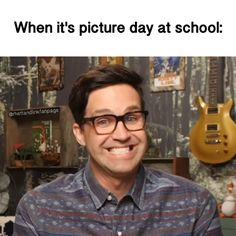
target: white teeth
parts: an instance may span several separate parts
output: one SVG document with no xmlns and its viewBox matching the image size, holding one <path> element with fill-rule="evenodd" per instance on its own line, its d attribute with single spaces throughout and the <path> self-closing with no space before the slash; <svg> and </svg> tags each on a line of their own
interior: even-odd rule
<svg viewBox="0 0 236 236">
<path fill-rule="evenodd" d="M 124 147 L 126 148 L 113 148 L 109 149 L 110 152 L 114 154 L 125 154 L 129 152 L 130 148 L 128 147 Z"/>
</svg>

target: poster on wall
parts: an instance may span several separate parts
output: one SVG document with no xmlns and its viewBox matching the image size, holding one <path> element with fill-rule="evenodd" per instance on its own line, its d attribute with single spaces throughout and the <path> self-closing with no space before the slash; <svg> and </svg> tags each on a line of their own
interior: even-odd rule
<svg viewBox="0 0 236 236">
<path fill-rule="evenodd" d="M 64 59 L 61 57 L 39 57 L 38 60 L 38 83 L 39 91 L 41 92 L 46 91 L 59 90 L 63 88 L 64 84 Z"/>
<path fill-rule="evenodd" d="M 119 64 L 123 65 L 124 63 L 124 57 L 99 57 L 99 64 L 104 65 L 115 64 Z"/>
<path fill-rule="evenodd" d="M 183 57 L 150 57 L 149 59 L 150 71 L 150 83 L 151 91 L 156 92 L 162 91 L 183 90 L 185 87 L 184 78 L 185 72 L 184 74 L 185 66 L 185 58 Z"/>
</svg>

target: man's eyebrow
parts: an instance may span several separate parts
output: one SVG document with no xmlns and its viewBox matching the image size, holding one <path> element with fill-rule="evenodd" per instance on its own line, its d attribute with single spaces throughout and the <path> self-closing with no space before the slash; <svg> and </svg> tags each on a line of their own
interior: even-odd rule
<svg viewBox="0 0 236 236">
<path fill-rule="evenodd" d="M 141 110 L 140 106 L 136 105 L 132 105 L 128 107 L 125 109 L 125 112 L 130 112 L 138 110 Z"/>
<path fill-rule="evenodd" d="M 113 114 L 113 112 L 109 109 L 98 109 L 100 110 L 96 110 L 90 115 L 93 116 L 97 116 L 107 114 Z"/>
</svg>

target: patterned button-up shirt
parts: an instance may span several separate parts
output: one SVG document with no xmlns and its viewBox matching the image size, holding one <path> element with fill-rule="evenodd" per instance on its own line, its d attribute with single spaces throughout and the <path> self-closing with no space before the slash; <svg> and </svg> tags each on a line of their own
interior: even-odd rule
<svg viewBox="0 0 236 236">
<path fill-rule="evenodd" d="M 40 186 L 29 192 L 22 198 L 17 207 L 14 231 L 14 236 L 96 236 L 170 236 L 198 236 L 202 235 L 207 236 L 218 236 L 222 235 L 218 217 L 216 201 L 207 190 L 186 179 L 168 174 L 164 172 L 147 169 L 141 166 L 135 183 L 131 190 L 118 202 L 114 195 L 100 186 L 94 177 L 88 165 L 76 174 L 71 174 L 63 176 L 45 185 Z"/>
</svg>

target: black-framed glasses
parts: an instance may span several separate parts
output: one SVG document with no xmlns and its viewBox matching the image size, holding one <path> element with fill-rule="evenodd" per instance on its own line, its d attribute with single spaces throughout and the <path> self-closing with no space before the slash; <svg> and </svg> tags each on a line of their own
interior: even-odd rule
<svg viewBox="0 0 236 236">
<path fill-rule="evenodd" d="M 132 111 L 134 112 L 130 112 L 123 114 L 125 115 L 118 116 L 111 114 L 106 114 L 98 116 L 90 117 L 86 117 L 83 119 L 83 123 L 91 122 L 93 125 L 97 134 L 109 134 L 113 133 L 116 128 L 119 121 L 122 121 L 123 124 L 128 131 L 138 131 L 144 129 L 145 124 L 147 115 L 148 115 L 148 111 Z"/>
</svg>

